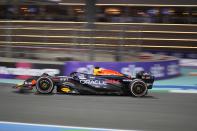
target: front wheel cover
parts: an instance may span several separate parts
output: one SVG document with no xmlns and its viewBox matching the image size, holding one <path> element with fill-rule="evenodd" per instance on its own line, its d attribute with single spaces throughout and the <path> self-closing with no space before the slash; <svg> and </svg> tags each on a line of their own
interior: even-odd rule
<svg viewBox="0 0 197 131">
<path fill-rule="evenodd" d="M 132 95 L 136 97 L 142 97 L 146 95 L 148 90 L 146 83 L 145 83 L 141 80 L 137 79 L 133 81 L 130 85 L 130 90 Z"/>
<path fill-rule="evenodd" d="M 36 85 L 36 89 L 38 92 L 39 93 L 44 94 L 48 94 L 52 92 L 54 88 L 54 85 L 52 80 L 48 77 L 40 77 L 37 81 Z"/>
</svg>

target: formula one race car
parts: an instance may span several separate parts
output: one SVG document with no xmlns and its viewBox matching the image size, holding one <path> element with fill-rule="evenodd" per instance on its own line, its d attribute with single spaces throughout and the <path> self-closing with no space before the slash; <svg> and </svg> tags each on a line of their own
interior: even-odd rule
<svg viewBox="0 0 197 131">
<path fill-rule="evenodd" d="M 45 94 L 49 94 L 55 91 L 58 93 L 73 94 L 108 94 L 127 95 L 131 95 L 137 97 L 145 96 L 147 94 L 148 90 L 148 89 L 152 89 L 152 87 L 154 80 L 154 76 L 151 75 L 142 71 L 137 73 L 135 78 L 130 77 L 132 76 L 125 75 L 115 71 L 96 67 L 94 70 L 93 74 L 88 74 L 76 72 L 71 73 L 70 76 L 51 76 L 45 73 L 38 77 L 33 77 L 26 80 L 25 80 L 23 84 L 14 86 L 14 88 L 17 88 L 20 92 L 24 92 L 29 90 L 36 89 L 37 94 L 38 93 Z"/>
</svg>

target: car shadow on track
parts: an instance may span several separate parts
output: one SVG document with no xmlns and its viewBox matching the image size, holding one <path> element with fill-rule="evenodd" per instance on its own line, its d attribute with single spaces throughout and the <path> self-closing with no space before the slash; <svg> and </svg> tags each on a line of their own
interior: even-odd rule
<svg viewBox="0 0 197 131">
<path fill-rule="evenodd" d="M 85 96 L 90 97 L 114 97 L 118 98 L 116 97 L 128 98 L 143 99 L 160 99 L 154 96 L 149 95 L 141 97 L 136 97 L 129 95 L 124 95 L 110 94 L 105 95 L 107 94 L 79 94 L 81 95 L 77 94 L 68 94 L 56 93 L 54 94 L 59 95 L 74 96 L 83 96 L 87 97 Z"/>
<path fill-rule="evenodd" d="M 20 94 L 32 94 L 34 92 L 28 92 L 30 91 L 26 92 L 28 91 L 22 92 L 24 91 L 12 91 L 13 93 Z"/>
<path fill-rule="evenodd" d="M 11 91 L 14 93 L 22 95 L 28 95 L 33 94 L 31 95 L 46 96 L 50 96 L 57 95 L 62 96 L 60 95 L 71 96 L 80 96 L 95 97 L 120 97 L 127 98 L 142 99 L 160 99 L 154 96 L 149 95 L 141 97 L 134 97 L 129 95 L 125 95 L 109 94 L 105 95 L 107 94 L 95 94 L 97 95 L 93 94 L 79 94 L 81 95 L 77 94 L 67 94 L 57 93 L 43 94 L 31 91 L 27 91 L 29 90 L 25 91 Z"/>
</svg>

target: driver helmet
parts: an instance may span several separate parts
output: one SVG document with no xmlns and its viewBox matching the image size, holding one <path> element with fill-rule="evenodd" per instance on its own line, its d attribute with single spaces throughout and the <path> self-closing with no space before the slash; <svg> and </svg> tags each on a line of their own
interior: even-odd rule
<svg viewBox="0 0 197 131">
<path fill-rule="evenodd" d="M 102 68 L 98 67 L 95 67 L 93 71 L 94 76 L 95 75 L 99 75 L 101 72 Z"/>
</svg>

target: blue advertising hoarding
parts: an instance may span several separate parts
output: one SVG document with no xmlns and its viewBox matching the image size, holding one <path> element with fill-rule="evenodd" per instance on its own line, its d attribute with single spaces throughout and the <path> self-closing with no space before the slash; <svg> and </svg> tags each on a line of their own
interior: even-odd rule
<svg viewBox="0 0 197 131">
<path fill-rule="evenodd" d="M 180 75 L 180 71 L 179 62 L 178 60 L 167 60 L 169 61 L 165 61 L 147 62 L 86 62 L 74 61 L 66 62 L 65 64 L 65 68 L 64 75 L 69 75 L 70 73 L 75 71 L 80 72 L 91 74 L 93 73 L 93 68 L 96 66 L 102 67 L 103 68 L 115 70 L 122 73 L 133 76 L 138 72 L 141 71 L 151 72 L 155 77 L 157 79 L 163 79 L 172 77 Z"/>
<path fill-rule="evenodd" d="M 163 61 L 143 62 L 87 62 L 73 61 L 67 62 L 66 61 L 64 65 L 46 64 L 25 63 L 0 62 L 0 78 L 22 79 L 26 79 L 32 76 L 38 76 L 42 74 L 43 73 L 49 73 L 52 75 L 68 75 L 72 72 L 76 72 L 74 71 L 81 72 L 91 74 L 93 73 L 93 69 L 96 65 L 103 68 L 110 69 L 135 77 L 136 73 L 143 70 L 147 72 L 151 72 L 155 77 L 157 79 L 163 79 L 172 77 L 180 75 L 180 73 L 179 60 L 166 60 L 168 61 Z"/>
</svg>

